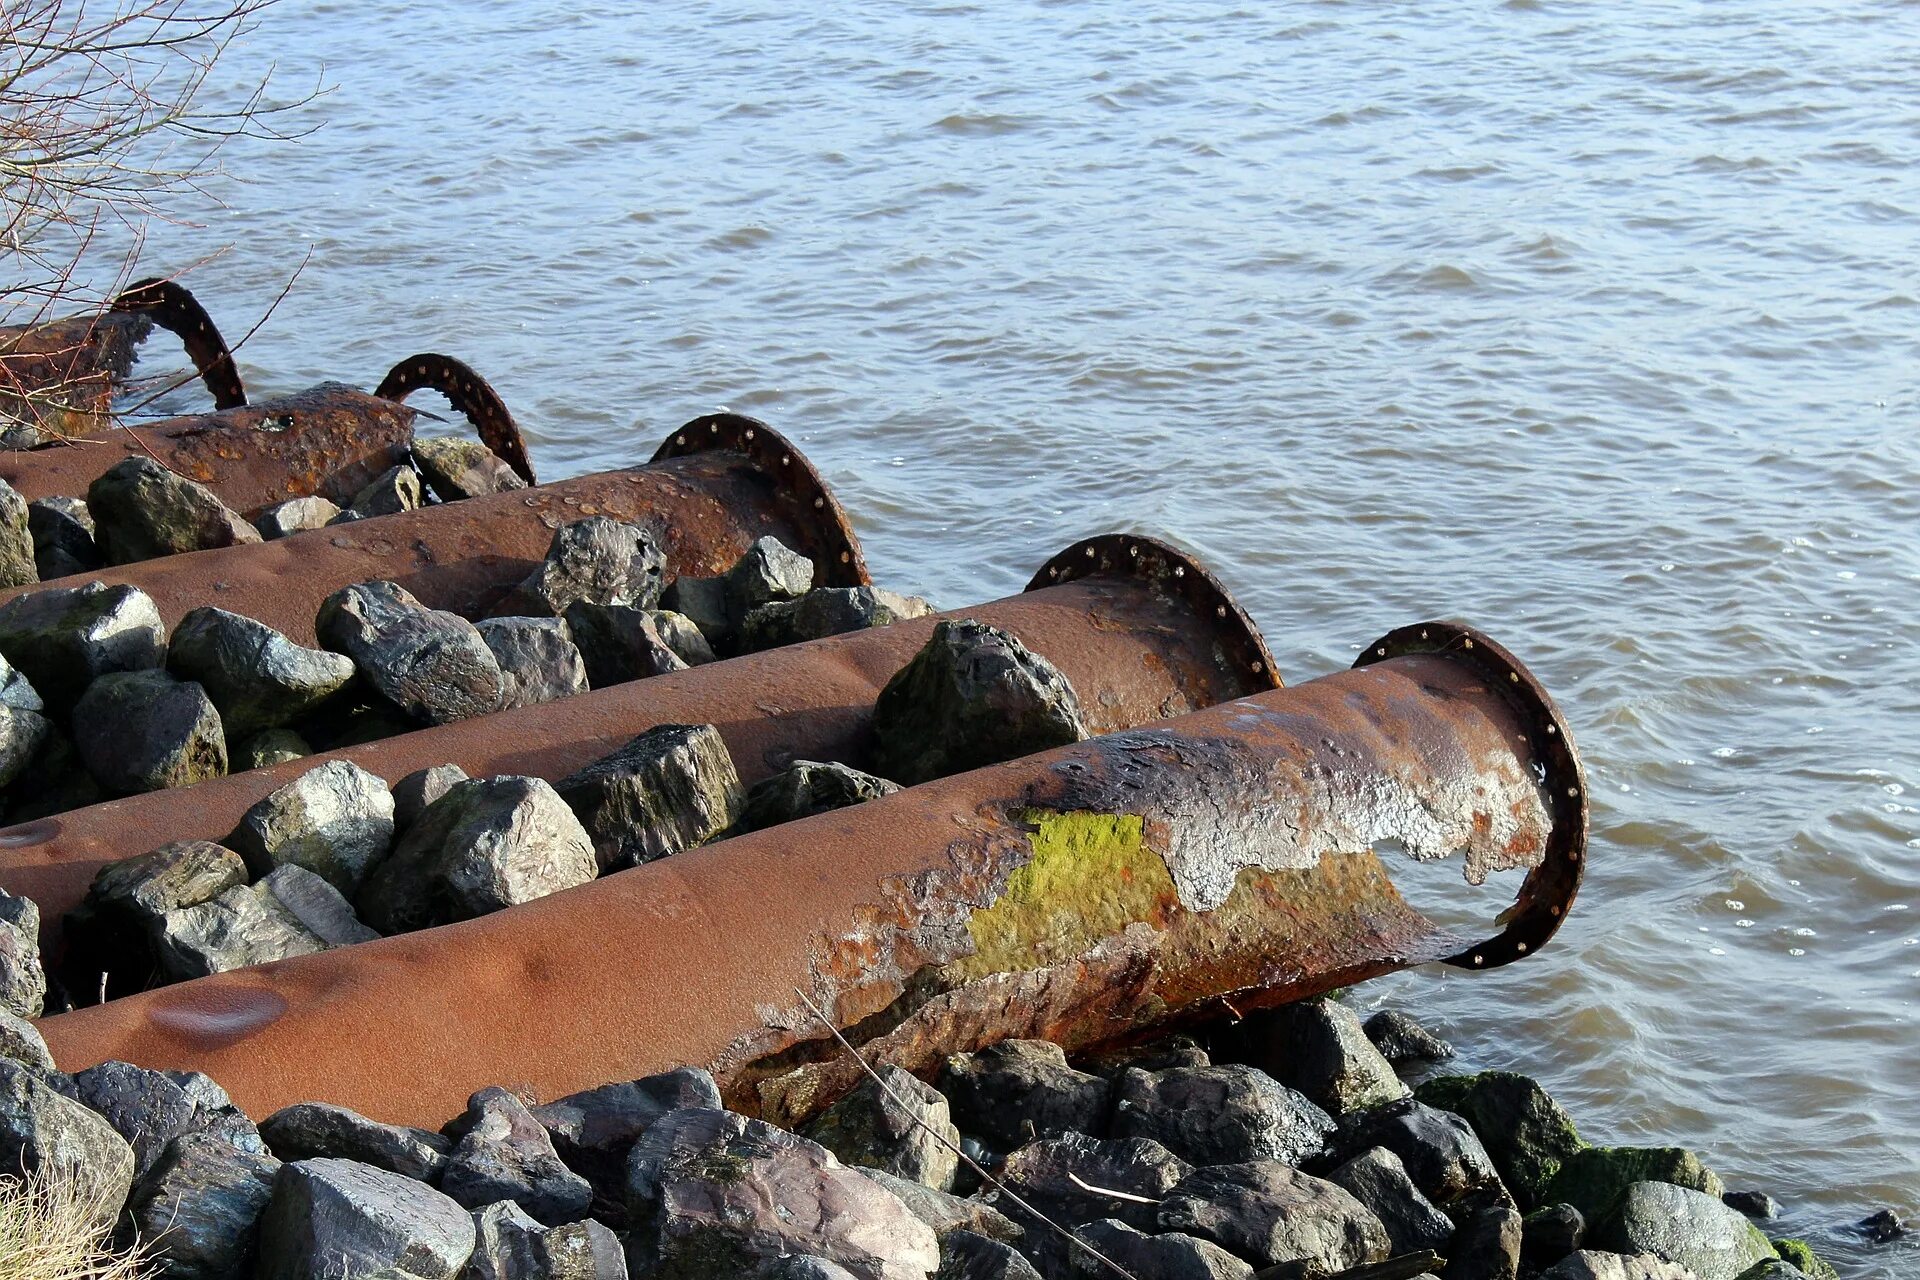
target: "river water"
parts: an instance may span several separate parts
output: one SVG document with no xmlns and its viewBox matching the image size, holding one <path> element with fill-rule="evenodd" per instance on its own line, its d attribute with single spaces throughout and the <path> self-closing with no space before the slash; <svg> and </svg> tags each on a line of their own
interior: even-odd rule
<svg viewBox="0 0 1920 1280">
<path fill-rule="evenodd" d="M 242 353 L 249 384 L 263 393 L 337 376 L 370 387 L 398 357 L 431 348 L 468 359 L 507 396 L 548 478 L 642 460 L 674 425 L 721 405 L 764 417 L 802 443 L 854 514 L 879 580 L 954 605 L 1015 591 L 1055 548 L 1115 528 L 1176 536 L 1210 559 L 1262 624 L 1289 681 L 1343 668 L 1374 635 L 1432 615 L 1468 619 L 1515 649 L 1563 703 L 1592 773 L 1594 845 L 1588 882 L 1569 924 L 1541 956 L 1488 975 L 1425 971 L 1367 985 L 1355 999 L 1424 1009 L 1473 1063 L 1535 1073 L 1598 1141 L 1688 1144 L 1736 1185 L 1762 1186 L 1848 1275 L 1920 1275 L 1920 1249 L 1869 1249 L 1846 1227 L 1881 1204 L 1920 1216 L 1920 646 L 1920 443 L 1920 6 L 1783 0 L 1734 5 L 1622 3 L 924 4 L 604 6 L 529 0 L 400 7 L 285 0 L 221 68 L 222 85 L 278 62 L 282 86 L 333 85 L 300 119 L 325 126 L 303 142 L 233 148 L 224 211 L 149 232 L 145 265 L 166 270 L 229 247 L 187 278 L 229 330 L 244 330 L 306 261 L 292 293 Z"/>
</svg>

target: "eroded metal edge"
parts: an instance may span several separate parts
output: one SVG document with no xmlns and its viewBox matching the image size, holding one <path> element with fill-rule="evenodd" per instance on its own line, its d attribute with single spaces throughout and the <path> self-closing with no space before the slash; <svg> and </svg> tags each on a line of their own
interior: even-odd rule
<svg viewBox="0 0 1920 1280">
<path fill-rule="evenodd" d="M 204 384 L 214 396 L 216 410 L 247 405 L 247 395 L 232 354 L 208 312 L 187 288 L 175 281 L 151 277 L 134 284 L 115 297 L 109 306 L 112 312 L 143 314 L 180 337 Z"/>
<path fill-rule="evenodd" d="M 466 363 L 438 353 L 418 353 L 395 364 L 376 388 L 374 396 L 403 403 L 409 394 L 423 387 L 440 392 L 470 422 L 487 448 L 511 467 L 530 486 L 538 483 L 521 433 L 510 411 L 493 387 Z"/>
</svg>

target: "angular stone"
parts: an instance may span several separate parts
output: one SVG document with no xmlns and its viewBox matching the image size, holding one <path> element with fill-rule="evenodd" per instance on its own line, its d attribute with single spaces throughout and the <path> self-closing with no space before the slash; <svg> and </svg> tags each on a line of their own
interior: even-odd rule
<svg viewBox="0 0 1920 1280">
<path fill-rule="evenodd" d="M 181 981 L 369 940 L 379 936 L 357 920 L 340 892 L 321 877 L 296 865 L 280 867 L 254 885 L 233 887 L 207 903 L 170 912 L 163 920 L 155 942 L 161 968 L 170 978 Z"/>
<path fill-rule="evenodd" d="M 277 1157 L 289 1161 L 322 1158 L 347 1159 L 429 1183 L 438 1181 L 454 1144 L 440 1134 L 423 1130 L 379 1123 L 346 1108 L 322 1103 L 297 1103 L 269 1115 L 259 1126 L 262 1138 Z"/>
<path fill-rule="evenodd" d="M 663 608 L 688 618 L 716 651 L 729 651 L 732 628 L 728 614 L 726 576 L 706 577 L 681 575 L 663 592 L 660 603 Z"/>
<path fill-rule="evenodd" d="M 27 519 L 38 580 L 46 581 L 98 570 L 104 563 L 96 543 L 94 521 L 83 500 L 74 497 L 54 496 L 28 503 Z"/>
<path fill-rule="evenodd" d="M 562 616 L 576 603 L 655 608 L 662 592 L 665 557 L 652 534 L 642 527 L 599 515 L 563 525 L 555 534 L 543 563 L 510 596 L 509 611 L 537 615 Z"/>
<path fill-rule="evenodd" d="M 1441 1280 L 1516 1280 L 1520 1263 L 1523 1227 L 1520 1214 L 1508 1205 L 1495 1203 L 1482 1206 L 1465 1217 L 1447 1248 L 1447 1263 L 1441 1273 Z"/>
<path fill-rule="evenodd" d="M 1160 1204 L 1157 1222 L 1160 1231 L 1177 1231 L 1207 1239 L 1261 1267 L 1296 1264 L 1309 1275 L 1326 1275 L 1387 1257 L 1387 1236 L 1378 1219 L 1342 1188 L 1270 1160 L 1197 1169 L 1184 1178 Z"/>
<path fill-rule="evenodd" d="M 1382 1222 L 1393 1257 L 1429 1248 L 1442 1254 L 1455 1228 L 1451 1220 L 1415 1187 L 1399 1157 L 1383 1147 L 1373 1147 L 1329 1172 L 1326 1178 L 1347 1190 Z"/>
<path fill-rule="evenodd" d="M 45 703 L 26 676 L 11 665 L 4 656 L 0 656 L 0 706 L 19 711 L 45 712 Z"/>
<path fill-rule="evenodd" d="M 274 766 L 314 754 L 314 749 L 300 734 L 290 729 L 280 728 L 267 730 L 249 737 L 229 749 L 229 772 L 235 773 Z"/>
<path fill-rule="evenodd" d="M 1322 1151 L 1335 1127 L 1333 1119 L 1302 1095 L 1279 1084 L 1264 1073 L 1244 1064 L 1171 1069 L 1152 1073 L 1136 1069 L 1124 1071 L 1113 1082 L 1114 1109 L 1110 1132 L 1116 1137 L 1154 1138 L 1184 1159 L 1199 1165 L 1228 1164 L 1268 1158 L 1296 1166 Z"/>
<path fill-rule="evenodd" d="M 1342 1136 L 1344 1148 L 1358 1152 L 1373 1146 L 1385 1147 L 1399 1158 L 1411 1180 L 1428 1199 L 1444 1209 L 1476 1192 L 1491 1192 L 1503 1197 L 1507 1194 L 1483 1145 L 1465 1120 L 1457 1115 L 1410 1099 L 1356 1114 Z"/>
<path fill-rule="evenodd" d="M 1767 1238 L 1740 1213 L 1724 1205 L 1716 1196 L 1664 1182 L 1644 1181 L 1628 1185 L 1613 1216 L 1597 1225 L 1591 1242 L 1599 1248 L 1628 1255 L 1648 1254 L 1691 1271 L 1701 1280 L 1733 1280 L 1753 1265 L 1777 1254 Z"/>
<path fill-rule="evenodd" d="M 167 669 L 177 677 L 199 683 L 219 710 L 225 734 L 234 741 L 297 719 L 340 690 L 354 675 L 353 661 L 342 654 L 299 646 L 271 627 L 225 610 L 204 606 L 189 611 L 176 626 L 168 648 Z"/>
<path fill-rule="evenodd" d="M 1888 1208 L 1881 1208 L 1862 1220 L 1858 1226 L 1868 1239 L 1877 1244 L 1883 1244 L 1904 1236 L 1909 1229 L 1896 1212 Z"/>
<path fill-rule="evenodd" d="M 1568 1204 L 1555 1204 L 1538 1208 L 1524 1217 L 1522 1223 L 1521 1255 L 1523 1264 L 1535 1270 L 1544 1269 L 1577 1250 L 1583 1242 L 1586 1234 L 1586 1221 L 1577 1209 Z"/>
<path fill-rule="evenodd" d="M 723 739 L 712 725 L 658 725 L 558 783 L 557 790 L 589 833 L 600 870 L 626 868 L 705 843 L 727 831 L 739 818 L 745 797 L 734 764 Z"/>
<path fill-rule="evenodd" d="M 758 538 L 725 577 L 730 624 L 737 629 L 753 610 L 773 602 L 794 600 L 806 594 L 812 587 L 816 567 L 809 558 L 787 547 L 771 535 Z"/>
<path fill-rule="evenodd" d="M 74 588 L 46 588 L 14 597 L 0 605 L 0 652 L 25 675 L 52 709 L 68 710 L 96 677 L 109 672 L 143 670 L 161 666 L 165 652 L 165 631 L 153 599 L 136 587 L 93 582 Z"/>
<path fill-rule="evenodd" d="M 81 905 L 69 913 L 64 924 L 69 953 L 62 972 L 66 983 L 89 997 L 104 988 L 108 999 L 147 990 L 161 970 L 153 940 L 168 912 L 206 902 L 247 881 L 246 866 L 238 854 L 212 842 L 193 840 L 168 843 L 148 853 L 106 864 L 96 875 Z"/>
<path fill-rule="evenodd" d="M 0 1058 L 14 1061 L 45 1074 L 56 1072 L 56 1066 L 43 1037 L 33 1022 L 8 1010 L 0 1009 Z"/>
<path fill-rule="evenodd" d="M 461 1275 L 459 1280 L 534 1280 L 539 1270 L 538 1243 L 546 1229 L 512 1201 L 499 1201 L 474 1211 L 472 1216 L 476 1235 L 475 1249 Z"/>
<path fill-rule="evenodd" d="M 1767 1193 L 1758 1189 L 1728 1190 L 1721 1195 L 1722 1202 L 1741 1212 L 1750 1219 L 1769 1220 L 1779 1216 L 1781 1206 Z"/>
<path fill-rule="evenodd" d="M 868 586 L 812 590 L 795 600 L 770 602 L 752 610 L 741 621 L 737 632 L 741 652 L 754 652 L 890 624 L 903 620 L 929 616 L 935 611 L 926 600 Z"/>
<path fill-rule="evenodd" d="M 655 1122 L 671 1111 L 690 1108 L 719 1110 L 723 1104 L 712 1076 L 705 1069 L 686 1067 L 632 1081 L 613 1083 L 570 1095 L 532 1109 L 533 1116 L 550 1132 L 556 1151 L 567 1166 L 588 1179 L 596 1194 L 596 1216 L 609 1217 L 601 1209 L 624 1211 L 627 1157 L 637 1139 Z"/>
<path fill-rule="evenodd" d="M 872 1168 L 861 1168 L 862 1172 L 896 1196 L 914 1215 L 933 1229 L 937 1237 L 943 1240 L 952 1232 L 963 1230 L 1010 1243 L 1020 1242 L 1026 1234 L 1023 1228 L 993 1206 L 981 1200 L 960 1197 L 913 1180 Z"/>
<path fill-rule="evenodd" d="M 254 874 L 262 877 L 280 866 L 294 865 L 320 875 L 344 895 L 354 895 L 370 870 L 387 856 L 395 831 L 395 799 L 382 778 L 347 760 L 333 759 L 316 766 L 267 795 L 247 810 L 228 842 L 243 856 Z"/>
<path fill-rule="evenodd" d="M 926 646 L 887 683 L 876 702 L 874 712 L 874 761 L 879 774 L 907 786 L 1079 741 L 1088 735 L 1074 692 L 1060 671 L 1004 630 L 971 620 L 938 622 Z"/>
<path fill-rule="evenodd" d="M 538 778 L 503 776 L 458 783 L 425 810 L 399 840 L 391 855 L 367 876 L 356 900 L 363 918 L 382 933 L 396 934 L 477 917 L 593 880 L 599 871 L 589 835 L 550 784 Z"/>
<path fill-rule="evenodd" d="M 395 827 L 403 831 L 412 825 L 428 807 L 443 796 L 457 784 L 468 780 L 468 775 L 459 766 L 449 763 L 414 771 L 404 777 L 392 787 Z"/>
<path fill-rule="evenodd" d="M 584 662 L 591 687 L 599 688 L 687 669 L 689 664 L 675 651 L 655 620 L 662 615 L 658 611 L 632 606 L 577 602 L 566 609 L 565 621 Z"/>
<path fill-rule="evenodd" d="M 39 580 L 35 556 L 35 545 L 29 526 L 29 511 L 27 501 L 4 480 L 0 480 L 0 587 L 11 587 L 33 583 Z"/>
<path fill-rule="evenodd" d="M 40 917 L 37 905 L 32 899 L 0 891 L 0 1009 L 22 1018 L 36 1018 L 42 1015 L 47 988 L 47 981 L 39 945 Z"/>
<path fill-rule="evenodd" d="M 1395 1010 L 1381 1010 L 1367 1019 L 1363 1025 L 1365 1035 L 1389 1063 L 1442 1061 L 1454 1057 L 1453 1047 L 1410 1016 Z"/>
<path fill-rule="evenodd" d="M 1585 1147 L 1571 1119 L 1535 1080 L 1512 1072 L 1491 1071 L 1468 1077 L 1441 1077 L 1423 1084 L 1416 1096 L 1433 1105 L 1441 1105 L 1463 1116 L 1475 1130 L 1520 1208 L 1529 1209 L 1543 1202 L 1541 1193 L 1564 1162 Z"/>
<path fill-rule="evenodd" d="M 584 1217 L 592 1199 L 591 1185 L 562 1162 L 546 1129 L 513 1094 L 496 1087 L 483 1090 L 470 1098 L 465 1133 L 449 1156 L 439 1182 L 443 1192 L 473 1210 L 501 1200 L 513 1200 L 533 1218 L 552 1227 Z"/>
<path fill-rule="evenodd" d="M 940 1241 L 941 1260 L 932 1280 L 1044 1280 L 1040 1272 L 1023 1256 L 1006 1243 L 962 1229 L 954 1231 Z"/>
<path fill-rule="evenodd" d="M 424 503 L 420 476 L 410 466 L 398 465 L 382 473 L 355 494 L 349 508 L 362 519 L 417 509 Z"/>
<path fill-rule="evenodd" d="M 1567 1202 L 1579 1210 L 1590 1226 L 1596 1226 L 1612 1215 L 1629 1185 L 1644 1181 L 1666 1182 L 1717 1198 L 1726 1192 L 1721 1180 L 1691 1152 L 1682 1148 L 1588 1147 L 1569 1154 L 1539 1193 L 1540 1203 Z"/>
<path fill-rule="evenodd" d="M 527 483 L 508 465 L 479 442 L 455 438 L 414 439 L 411 447 L 413 459 L 430 489 L 444 503 L 472 497 L 525 488 Z"/>
<path fill-rule="evenodd" d="M 163 671 L 112 672 L 98 677 L 76 703 L 73 720 L 75 746 L 89 773 L 108 791 L 138 793 L 188 785 L 227 774 L 227 758 L 223 729 L 217 709 L 198 682 L 178 680 Z"/>
<path fill-rule="evenodd" d="M 540 1280 L 629 1280 L 622 1241 L 607 1227 L 598 1221 L 588 1219 L 554 1227 L 543 1232 L 537 1237 L 534 1248 L 535 1265 L 533 1274 Z"/>
<path fill-rule="evenodd" d="M 322 644 L 351 658 L 359 672 L 381 695 L 409 716 L 434 725 L 496 711 L 502 699 L 502 679 L 497 661 L 473 624 L 450 612 L 428 609 L 407 591 L 391 581 L 373 581 L 348 586 L 328 597 L 319 612 L 316 630 Z"/>
<path fill-rule="evenodd" d="M 1698 1280 L 1685 1269 L 1648 1255 L 1635 1257 L 1594 1250 L 1582 1250 L 1571 1255 L 1543 1273 L 1538 1280 Z"/>
<path fill-rule="evenodd" d="M 0 704 L 0 787 L 9 785 L 25 773 L 55 733 L 48 720 L 37 712 Z"/>
<path fill-rule="evenodd" d="M 999 1175 L 1004 1186 L 1049 1220 L 1071 1227 L 1110 1216 L 1142 1229 L 1153 1228 L 1159 1202 L 1192 1173 L 1193 1168 L 1155 1141 L 1137 1138 L 1101 1140 L 1070 1132 L 1064 1136 L 1027 1144 L 1007 1156 Z M 987 1198 L 1027 1231 L 1028 1253 L 1050 1271 L 1047 1261 L 1060 1261 L 1058 1236 L 1013 1199 L 996 1191 Z"/>
<path fill-rule="evenodd" d="M 846 1165 L 874 1168 L 944 1191 L 951 1189 L 958 1164 L 959 1131 L 951 1122 L 949 1105 L 944 1095 L 895 1065 L 881 1065 L 875 1074 L 831 1106 L 804 1129 L 805 1135 L 827 1147 Z"/>
<path fill-rule="evenodd" d="M 558 700 L 590 689 L 587 667 L 578 647 L 574 643 L 566 620 L 558 618 L 504 617 L 481 620 L 475 624 L 502 672 L 503 696 L 501 710 Z"/>
<path fill-rule="evenodd" d="M 954 1121 L 963 1132 L 983 1136 L 1009 1148 L 1031 1141 L 1075 1133 L 1097 1136 L 1105 1132 L 1109 1107 L 1109 1082 L 1068 1067 L 1063 1050 L 1046 1041 L 1007 1040 L 973 1054 L 954 1055 L 947 1063 L 938 1087 L 949 1099 Z"/>
<path fill-rule="evenodd" d="M 34 1069 L 10 1059 L 0 1059 L 0 1167 L 21 1173 L 42 1170 L 73 1185 L 80 1203 L 97 1209 L 99 1226 L 107 1226 L 119 1214 L 133 1183 L 134 1150 L 109 1122 L 81 1103 L 63 1095 Z"/>
<path fill-rule="evenodd" d="M 1082 1070 L 1113 1080 L 1129 1069 L 1156 1072 L 1178 1067 L 1201 1068 L 1213 1065 L 1207 1052 L 1186 1034 L 1175 1034 L 1156 1041 L 1094 1052 L 1080 1056 L 1074 1064 Z"/>
<path fill-rule="evenodd" d="M 348 1160 L 315 1159 L 283 1164 L 275 1180 L 271 1201 L 261 1221 L 257 1280 L 337 1280 L 341 1275 L 396 1280 L 454 1280 L 474 1250 L 475 1232 L 470 1214 L 448 1197 L 418 1181 Z"/>
<path fill-rule="evenodd" d="M 670 610 L 655 609 L 646 611 L 655 631 L 673 653 L 689 666 L 697 666 L 716 661 L 716 653 L 696 624 L 686 616 Z"/>
<path fill-rule="evenodd" d="M 735 833 L 751 831 L 866 802 L 901 790 L 897 784 L 839 763 L 796 760 L 785 770 L 760 781 L 747 791 Z"/>
<path fill-rule="evenodd" d="M 1213 1243 L 1177 1232 L 1158 1235 L 1145 1234 L 1116 1219 L 1103 1219 L 1081 1226 L 1075 1234 L 1108 1260 L 1137 1277 L 1154 1277 L 1158 1280 L 1253 1280 L 1253 1267 Z M 1072 1251 L 1072 1276 L 1095 1280 L 1112 1280 L 1111 1268 L 1084 1250 Z"/>
<path fill-rule="evenodd" d="M 122 1061 L 105 1061 L 73 1075 L 73 1095 L 107 1120 L 134 1149 L 136 1179 L 145 1177 L 172 1141 L 185 1134 L 209 1132 L 226 1146 L 265 1153 L 256 1131 L 220 1088 L 196 1073 L 173 1073 L 150 1070 Z"/>
<path fill-rule="evenodd" d="M 116 464 L 89 485 L 86 501 L 95 523 L 97 542 L 108 564 L 127 564 L 156 557 L 262 541 L 258 530 L 230 509 L 207 487 L 170 471 L 151 458 L 133 457 Z"/>
<path fill-rule="evenodd" d="M 1339 1001 L 1321 998 L 1254 1013 L 1234 1029 L 1235 1058 L 1251 1063 L 1338 1116 L 1393 1102 L 1408 1096 L 1408 1089 L 1365 1035 L 1357 1016 Z"/>
<path fill-rule="evenodd" d="M 327 526 L 341 514 L 341 509 L 328 499 L 316 495 L 292 499 L 266 508 L 255 521 L 256 527 L 264 539 L 272 540 Z"/>
<path fill-rule="evenodd" d="M 272 1186 L 281 1162 L 270 1157 L 243 1152 L 209 1133 L 189 1132 L 173 1139 L 147 1173 L 138 1180 L 127 1203 L 127 1220 L 169 1280 L 231 1280 L 250 1275 L 257 1247 L 259 1221 L 271 1197 Z"/>
<path fill-rule="evenodd" d="M 1773 1239 L 1772 1244 L 1781 1259 L 1812 1280 L 1839 1280 L 1836 1270 L 1829 1264 L 1820 1258 L 1805 1241 L 1795 1238 Z M 1741 1280 L 1745 1280 L 1747 1273 L 1743 1273 Z M 1755 1266 L 1765 1266 L 1764 1261 Z"/>
</svg>

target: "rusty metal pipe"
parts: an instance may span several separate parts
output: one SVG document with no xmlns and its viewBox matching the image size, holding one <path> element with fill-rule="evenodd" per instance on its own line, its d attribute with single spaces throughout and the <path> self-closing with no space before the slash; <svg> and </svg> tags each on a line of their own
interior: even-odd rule
<svg viewBox="0 0 1920 1280">
<path fill-rule="evenodd" d="M 1539 949 L 1561 921 L 1578 881 L 1586 833 L 1585 782 L 1565 726 L 1546 694 L 1506 651 L 1468 629 L 1432 623 L 1384 636 L 1352 671 L 903 791 L 879 800 L 698 849 L 474 921 L 200 980 L 45 1020 L 41 1030 L 67 1070 L 108 1058 L 207 1071 L 255 1114 L 308 1098 L 345 1104 L 385 1120 L 432 1125 L 457 1112 L 469 1090 L 504 1080 L 546 1097 L 689 1063 L 713 1069 L 731 1105 L 788 1124 L 813 1112 L 857 1078 L 800 998 L 801 991 L 869 1055 L 929 1073 L 949 1054 L 1016 1036 L 1041 1036 L 1075 1049 L 1227 1009 L 1272 1005 L 1426 960 L 1484 968 Z M 1531 866 L 1503 932 L 1477 943 L 1446 934 L 1399 897 L 1374 846 L 1393 840 L 1422 857 L 1465 848 L 1470 869 Z"/>
</svg>

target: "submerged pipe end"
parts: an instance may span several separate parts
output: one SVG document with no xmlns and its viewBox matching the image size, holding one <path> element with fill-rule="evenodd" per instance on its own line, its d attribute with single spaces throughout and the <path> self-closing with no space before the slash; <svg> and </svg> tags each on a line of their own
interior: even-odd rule
<svg viewBox="0 0 1920 1280">
<path fill-rule="evenodd" d="M 402 403 L 412 391 L 426 387 L 438 391 L 470 421 L 483 444 L 530 485 L 538 484 L 522 435 L 510 411 L 493 387 L 466 363 L 437 353 L 418 353 L 395 364 L 373 392 L 376 397 Z"/>
<path fill-rule="evenodd" d="M 1541 773 L 1541 789 L 1549 804 L 1552 824 L 1544 857 L 1523 882 L 1513 907 L 1502 915 L 1503 932 L 1446 958 L 1446 964 L 1477 970 L 1496 967 L 1533 954 L 1555 934 L 1573 903 L 1584 872 L 1589 820 L 1589 806 L 1584 767 L 1566 722 L 1545 688 L 1512 653 L 1479 631 L 1459 623 L 1432 621 L 1399 628 L 1368 645 L 1353 665 L 1357 668 L 1399 657 L 1419 654 L 1443 656 L 1473 670 L 1517 712 L 1526 732 L 1525 747 Z"/>
</svg>

